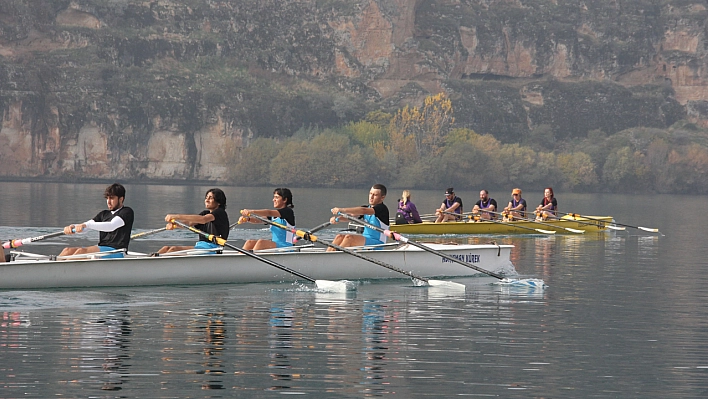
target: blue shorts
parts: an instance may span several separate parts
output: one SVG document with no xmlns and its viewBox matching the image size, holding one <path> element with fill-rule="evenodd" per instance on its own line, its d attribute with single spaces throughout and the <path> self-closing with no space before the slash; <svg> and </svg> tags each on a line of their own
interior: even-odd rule
<svg viewBox="0 0 708 399">
<path fill-rule="evenodd" d="M 121 252 L 117 252 L 119 253 L 115 253 L 107 255 L 101 257 L 101 259 L 118 258 L 123 258 L 125 253 Z M 106 246 L 98 246 L 100 252 L 105 252 L 114 251 L 117 249 L 112 247 Z"/>
<path fill-rule="evenodd" d="M 220 245 L 211 242 L 203 241 L 199 241 L 195 244 L 194 248 L 197 249 L 220 249 Z"/>
</svg>

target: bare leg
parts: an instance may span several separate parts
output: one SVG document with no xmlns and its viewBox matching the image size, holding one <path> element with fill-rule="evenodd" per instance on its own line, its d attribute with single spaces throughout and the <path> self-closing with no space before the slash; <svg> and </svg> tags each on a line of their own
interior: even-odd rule
<svg viewBox="0 0 708 399">
<path fill-rule="evenodd" d="M 68 247 L 63 249 L 59 256 L 67 256 L 72 255 L 80 248 L 74 247 Z"/>
<path fill-rule="evenodd" d="M 252 239 L 248 239 L 244 244 L 242 248 L 245 250 L 247 250 L 252 251 L 256 245 L 258 241 L 259 240 Z"/>
<path fill-rule="evenodd" d="M 261 250 L 277 248 L 277 246 L 274 242 L 270 240 L 261 239 L 256 242 L 256 243 L 253 249 L 254 251 Z"/>
<path fill-rule="evenodd" d="M 332 242 L 332 243 L 336 245 L 341 246 L 341 244 L 344 239 L 348 234 L 338 234 Z M 335 251 L 335 249 L 328 246 L 327 251 Z"/>
<path fill-rule="evenodd" d="M 342 242 L 341 246 L 346 247 L 352 247 L 361 246 L 365 245 L 366 241 L 366 239 L 363 235 L 348 234 L 342 241 Z"/>
<path fill-rule="evenodd" d="M 63 249 L 59 256 L 63 256 L 78 255 L 92 253 L 100 252 L 100 248 L 97 246 L 92 246 L 88 247 L 68 247 Z"/>
<path fill-rule="evenodd" d="M 162 254 L 170 252 L 174 252 L 184 250 L 192 249 L 195 247 L 191 246 L 164 246 L 156 253 L 161 254 Z"/>
</svg>

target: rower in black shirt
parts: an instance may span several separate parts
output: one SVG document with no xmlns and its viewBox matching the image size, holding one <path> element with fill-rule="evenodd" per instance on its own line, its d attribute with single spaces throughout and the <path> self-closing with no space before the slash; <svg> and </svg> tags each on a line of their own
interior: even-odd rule
<svg viewBox="0 0 708 399">
<path fill-rule="evenodd" d="M 228 239 L 229 231 L 229 219 L 226 210 L 226 197 L 223 191 L 217 188 L 212 188 L 206 192 L 204 201 L 206 209 L 197 215 L 181 214 L 167 214 L 164 221 L 168 222 L 166 228 L 170 230 L 179 227 L 169 221 L 174 220 L 187 224 L 207 233 L 220 237 L 224 239 Z M 164 246 L 156 254 L 161 254 L 195 248 L 196 249 L 220 249 L 220 246 L 211 242 L 206 238 L 200 235 L 199 241 L 193 246 Z"/>
<path fill-rule="evenodd" d="M 113 251 L 118 249 L 127 251 L 129 245 L 134 217 L 134 213 L 131 208 L 124 206 L 124 202 L 126 190 L 121 184 L 115 183 L 106 188 L 104 195 L 106 199 L 108 209 L 100 212 L 92 219 L 86 222 L 77 224 L 72 224 L 64 228 L 64 233 L 68 235 L 82 232 L 86 228 L 99 231 L 99 242 L 97 246 L 83 247 L 68 247 L 63 249 L 59 256 L 77 255 L 91 253 Z M 123 252 L 103 256 L 102 258 L 123 258 Z"/>
</svg>

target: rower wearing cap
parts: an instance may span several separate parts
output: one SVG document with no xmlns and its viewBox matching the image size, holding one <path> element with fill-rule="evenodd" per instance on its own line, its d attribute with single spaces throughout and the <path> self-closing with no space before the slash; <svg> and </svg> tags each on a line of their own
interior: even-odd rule
<svg viewBox="0 0 708 399">
<path fill-rule="evenodd" d="M 526 214 L 527 205 L 526 200 L 521 197 L 522 190 L 518 188 L 514 188 L 511 194 L 512 198 L 508 204 L 503 211 L 504 217 L 504 221 L 511 221 L 517 219 L 525 218 Z"/>
<path fill-rule="evenodd" d="M 463 206 L 461 198 L 456 196 L 454 192 L 454 188 L 451 187 L 446 190 L 445 194 L 445 198 L 442 203 L 440 208 L 436 210 L 438 216 L 435 222 L 438 223 L 449 221 L 457 221 L 461 220 L 463 211 Z M 460 216 L 451 215 L 448 213 L 454 213 Z"/>
</svg>

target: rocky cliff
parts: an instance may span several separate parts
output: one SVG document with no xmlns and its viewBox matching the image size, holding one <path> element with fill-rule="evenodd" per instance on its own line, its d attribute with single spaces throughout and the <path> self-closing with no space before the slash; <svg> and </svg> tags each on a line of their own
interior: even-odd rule
<svg viewBox="0 0 708 399">
<path fill-rule="evenodd" d="M 609 135 L 636 126 L 665 128 L 684 118 L 708 127 L 708 90 L 706 36 L 708 13 L 705 1 L 679 0 L 120 0 L 0 0 L 0 160 L 2 176 L 21 177 L 222 180 L 250 140 L 257 137 L 289 137 L 301 128 L 333 126 L 362 118 L 368 111 L 418 103 L 427 95 L 445 91 L 453 100 L 457 125 L 493 135 L 503 142 L 519 142 L 538 125 L 549 125 L 556 139 L 573 139 L 598 128 Z"/>
</svg>

